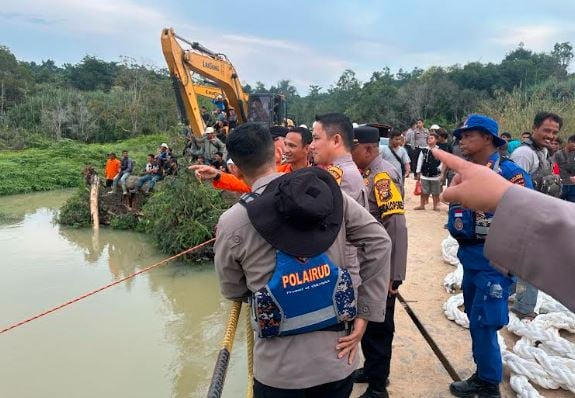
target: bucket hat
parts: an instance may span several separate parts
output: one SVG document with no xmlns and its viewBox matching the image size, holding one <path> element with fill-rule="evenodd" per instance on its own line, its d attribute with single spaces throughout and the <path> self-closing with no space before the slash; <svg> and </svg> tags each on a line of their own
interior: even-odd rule
<svg viewBox="0 0 575 398">
<path fill-rule="evenodd" d="M 343 222 L 343 199 L 341 191 L 335 179 L 325 170 L 315 167 L 308 167 L 282 176 L 270 182 L 261 195 L 254 199 L 244 204 L 247 210 L 248 216 L 255 229 L 271 246 L 290 255 L 298 257 L 310 257 L 320 254 L 328 249 L 334 243 Z"/>
</svg>

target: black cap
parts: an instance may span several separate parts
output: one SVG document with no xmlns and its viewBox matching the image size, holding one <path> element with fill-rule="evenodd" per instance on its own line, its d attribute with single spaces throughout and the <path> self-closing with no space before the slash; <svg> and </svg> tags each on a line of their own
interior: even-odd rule
<svg viewBox="0 0 575 398">
<path fill-rule="evenodd" d="M 379 130 L 374 127 L 365 126 L 361 126 L 354 129 L 354 138 L 353 143 L 358 144 L 379 143 L 380 139 Z"/>
<path fill-rule="evenodd" d="M 287 127 L 281 126 L 274 126 L 270 127 L 270 132 L 273 138 L 281 137 L 285 137 L 287 134 L 289 130 Z"/>
</svg>

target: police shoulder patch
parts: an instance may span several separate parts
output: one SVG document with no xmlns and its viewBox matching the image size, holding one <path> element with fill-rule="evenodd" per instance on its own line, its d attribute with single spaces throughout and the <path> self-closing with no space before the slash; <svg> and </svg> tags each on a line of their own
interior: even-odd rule
<svg viewBox="0 0 575 398">
<path fill-rule="evenodd" d="M 404 205 L 402 195 L 391 177 L 387 172 L 380 172 L 374 175 L 374 189 L 373 193 L 382 217 L 388 216 L 394 214 L 404 214 Z"/>
<path fill-rule="evenodd" d="M 392 182 L 390 178 L 387 173 L 378 173 L 374 179 L 374 188 L 376 197 L 378 201 L 384 202 L 388 200 L 391 196 L 391 186 Z"/>
<path fill-rule="evenodd" d="M 509 179 L 509 180 L 511 183 L 523 186 L 525 186 L 525 181 L 524 177 L 522 173 L 518 173 Z"/>
<path fill-rule="evenodd" d="M 334 177 L 338 185 L 341 185 L 341 183 L 343 176 L 343 171 L 340 167 L 333 165 L 326 170 Z"/>
</svg>

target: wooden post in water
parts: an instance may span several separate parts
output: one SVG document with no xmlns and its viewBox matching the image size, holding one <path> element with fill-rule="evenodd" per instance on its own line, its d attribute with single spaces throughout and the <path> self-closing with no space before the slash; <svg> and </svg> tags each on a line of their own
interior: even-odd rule
<svg viewBox="0 0 575 398">
<path fill-rule="evenodd" d="M 97 174 L 95 172 L 92 176 L 91 181 L 90 204 L 90 212 L 93 224 L 93 229 L 98 231 L 99 227 L 99 220 L 98 201 L 99 179 Z"/>
</svg>

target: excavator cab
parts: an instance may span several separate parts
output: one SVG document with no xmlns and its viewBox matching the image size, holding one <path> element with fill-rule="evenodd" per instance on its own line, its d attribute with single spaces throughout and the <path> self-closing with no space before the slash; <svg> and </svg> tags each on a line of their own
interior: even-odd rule
<svg viewBox="0 0 575 398">
<path fill-rule="evenodd" d="M 277 94 L 257 93 L 249 95 L 248 110 L 248 114 L 247 121 L 254 122 L 264 123 L 269 127 L 276 125 L 286 125 L 287 117 L 287 108 L 285 96 Z"/>
</svg>

